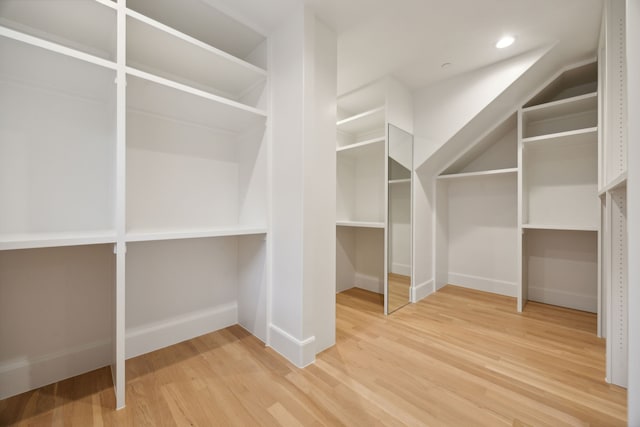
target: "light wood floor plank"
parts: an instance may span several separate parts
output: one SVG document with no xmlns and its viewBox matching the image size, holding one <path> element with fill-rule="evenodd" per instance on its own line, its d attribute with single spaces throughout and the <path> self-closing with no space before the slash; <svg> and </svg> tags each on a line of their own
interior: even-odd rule
<svg viewBox="0 0 640 427">
<path fill-rule="evenodd" d="M 449 286 L 416 304 L 409 305 L 387 317 L 382 315 L 382 296 L 355 288 L 337 295 L 337 344 L 319 355 L 314 365 L 298 370 L 238 325 L 127 361 L 127 408 L 116 412 L 109 370 L 105 368 L 29 392 L 0 402 L 0 425 L 161 426 L 185 425 L 208 426 L 298 426 L 401 426 L 405 425 L 450 426 L 474 425 L 483 426 L 622 426 L 626 424 L 626 390 L 604 383 L 604 341 L 595 337 L 596 319 L 593 314 L 529 302 L 523 314 L 515 312 L 515 299 Z"/>
</svg>

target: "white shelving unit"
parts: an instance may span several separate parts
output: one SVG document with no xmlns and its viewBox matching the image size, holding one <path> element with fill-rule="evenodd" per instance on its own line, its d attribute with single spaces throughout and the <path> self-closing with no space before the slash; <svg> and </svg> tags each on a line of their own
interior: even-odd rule
<svg viewBox="0 0 640 427">
<path fill-rule="evenodd" d="M 598 243 L 600 227 L 600 212 L 598 196 L 598 116 L 597 63 L 592 62 L 565 69 L 556 76 L 518 112 L 519 120 L 519 224 L 521 241 L 518 245 L 522 254 L 522 270 L 519 286 L 518 310 L 523 310 L 527 300 L 535 301 L 598 313 L 599 300 L 598 257 Z"/>
<path fill-rule="evenodd" d="M 383 87 L 371 87 L 338 99 L 337 144 L 337 213 L 336 217 L 337 249 L 337 292 L 356 286 L 378 293 L 384 292 L 384 237 L 386 214 L 386 117 L 385 95 Z"/>
<path fill-rule="evenodd" d="M 125 359 L 238 323 L 266 342 L 266 270 L 268 225 L 267 48 L 264 36 L 201 1 L 129 0 L 126 5 L 106 0 L 3 1 L 0 20 L 0 192 L 4 204 L 0 214 L 0 324 L 13 327 L 0 327 L 0 399 L 106 365 L 112 365 L 117 407 L 124 407 Z M 55 301 L 66 298 L 73 302 L 89 291 L 85 306 L 70 305 L 64 318 Z M 46 328 L 32 328 L 18 316 L 29 314 L 36 323 L 67 331 L 64 340 Z"/>
<path fill-rule="evenodd" d="M 469 148 L 447 166 L 436 179 L 436 214 L 437 218 L 436 241 L 436 289 L 451 284 L 515 297 L 517 290 L 517 183 L 517 124 L 516 115 L 512 114 L 488 132 L 469 144 Z M 487 242 L 491 242 L 491 250 L 487 250 Z"/>
<path fill-rule="evenodd" d="M 627 123 L 629 119 L 627 112 L 627 82 L 625 57 L 626 43 L 624 36 L 626 32 L 625 2 L 621 0 L 613 0 L 605 3 L 601 33 L 599 55 L 601 59 L 601 66 L 599 70 L 599 89 L 602 93 L 600 104 L 601 112 L 600 119 L 602 123 L 599 141 L 599 192 L 602 216 L 602 234 L 599 242 L 601 270 L 600 275 L 602 283 L 601 288 L 602 301 L 600 307 L 603 314 L 599 326 L 599 334 L 607 339 L 606 375 L 609 382 L 627 388 L 628 374 L 628 270 L 627 193 Z"/>
</svg>

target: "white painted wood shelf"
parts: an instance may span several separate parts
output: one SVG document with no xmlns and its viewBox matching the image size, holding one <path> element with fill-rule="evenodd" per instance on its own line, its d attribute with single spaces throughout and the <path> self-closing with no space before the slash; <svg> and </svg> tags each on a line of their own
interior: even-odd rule
<svg viewBox="0 0 640 427">
<path fill-rule="evenodd" d="M 370 228 L 381 229 L 385 228 L 384 222 L 359 221 L 354 221 L 347 220 L 343 221 L 337 221 L 335 225 L 342 227 Z"/>
<path fill-rule="evenodd" d="M 534 122 L 548 120 L 558 120 L 558 117 L 566 116 L 570 116 L 582 111 L 597 110 L 598 95 L 596 91 L 592 93 L 586 94 L 534 106 L 523 108 L 523 116 L 526 120 Z"/>
<path fill-rule="evenodd" d="M 599 191 L 599 195 L 602 196 L 607 192 L 616 190 L 622 188 L 626 187 L 627 183 L 627 172 L 625 171 L 613 179 L 608 183 Z"/>
<path fill-rule="evenodd" d="M 258 235 L 267 233 L 267 228 L 259 226 L 239 226 L 237 227 L 217 227 L 198 229 L 172 230 L 132 230 L 127 232 L 126 237 L 126 242 L 158 241 L 169 240 L 201 238 L 219 237 L 234 236 Z"/>
<path fill-rule="evenodd" d="M 590 128 L 568 131 L 533 137 L 523 138 L 522 141 L 525 147 L 537 147 L 541 146 L 563 144 L 567 145 L 591 143 L 597 143 L 598 129 L 597 127 L 590 127 Z"/>
<path fill-rule="evenodd" d="M 565 231 L 598 231 L 599 227 L 595 225 L 583 225 L 567 224 L 563 225 L 559 224 L 523 224 L 522 227 L 524 229 L 552 230 Z"/>
<path fill-rule="evenodd" d="M 265 70 L 240 59 L 136 12 L 127 9 L 127 62 L 131 67 L 167 78 L 201 90 L 237 101 L 250 90 L 260 84 L 264 84 L 267 74 Z M 162 46 L 162 49 L 149 49 L 150 46 Z"/>
<path fill-rule="evenodd" d="M 373 129 L 384 129 L 385 121 L 385 107 L 383 106 L 340 120 L 336 124 L 338 130 L 347 133 L 356 135 L 371 131 Z"/>
<path fill-rule="evenodd" d="M 457 179 L 471 178 L 496 175 L 500 175 L 517 174 L 519 168 L 509 168 L 505 169 L 502 169 L 472 172 L 452 174 L 440 175 L 436 178 L 440 180 Z"/>
<path fill-rule="evenodd" d="M 358 150 L 369 148 L 373 146 L 382 145 L 382 148 L 384 148 L 385 137 L 377 137 L 379 138 L 374 138 L 364 141 L 343 146 L 338 146 L 335 150 L 339 153 L 346 153 L 352 150 L 360 151 Z"/>
<path fill-rule="evenodd" d="M 116 51 L 116 22 L 115 3 L 107 0 L 76 1 L 62 0 L 3 0 L 0 15 L 0 25 L 7 28 L 43 41 L 48 42 L 106 60 L 115 61 Z"/>
<path fill-rule="evenodd" d="M 182 84 L 132 68 L 127 66 L 127 108 L 134 111 L 138 111 L 163 117 L 213 128 L 237 133 L 259 126 L 264 126 L 266 119 L 266 111 L 244 105 Z"/>
<path fill-rule="evenodd" d="M 392 179 L 394 180 L 389 180 L 388 183 L 390 185 L 409 184 L 411 183 L 411 179 Z"/>
<path fill-rule="evenodd" d="M 116 243 L 116 234 L 115 230 L 99 230 L 95 231 L 90 231 L 45 233 L 0 234 L 0 250 L 9 250 L 74 246 Z"/>
</svg>

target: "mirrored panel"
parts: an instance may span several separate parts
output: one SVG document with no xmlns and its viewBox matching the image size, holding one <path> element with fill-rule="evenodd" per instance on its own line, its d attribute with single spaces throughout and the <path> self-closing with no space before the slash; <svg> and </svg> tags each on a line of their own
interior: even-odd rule
<svg viewBox="0 0 640 427">
<path fill-rule="evenodd" d="M 413 136 L 399 128 L 389 124 L 388 135 L 388 219 L 387 228 L 387 277 L 385 289 L 385 313 L 389 314 L 410 302 L 410 298 L 412 263 L 412 220 L 411 216 L 412 204 Z"/>
</svg>

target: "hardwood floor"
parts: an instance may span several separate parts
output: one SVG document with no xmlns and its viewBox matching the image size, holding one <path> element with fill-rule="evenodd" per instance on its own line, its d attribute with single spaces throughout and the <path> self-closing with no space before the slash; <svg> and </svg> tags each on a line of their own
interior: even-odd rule
<svg viewBox="0 0 640 427">
<path fill-rule="evenodd" d="M 448 286 L 440 292 L 384 318 L 380 311 L 381 296 L 353 288 L 337 296 L 337 345 L 319 355 L 315 364 L 302 370 L 292 366 L 240 327 L 235 326 L 127 361 L 127 408 L 115 412 L 109 369 L 102 369 L 0 402 L 0 425 L 156 426 L 173 425 L 235 425 L 246 426 L 343 425 L 356 426 L 391 425 L 463 426 L 480 425 L 546 426 L 579 425 L 617 426 L 626 424 L 626 390 L 604 383 L 604 342 L 595 336 L 596 318 L 590 314 L 530 302 L 522 315 L 515 312 L 515 299 Z"/>
</svg>

